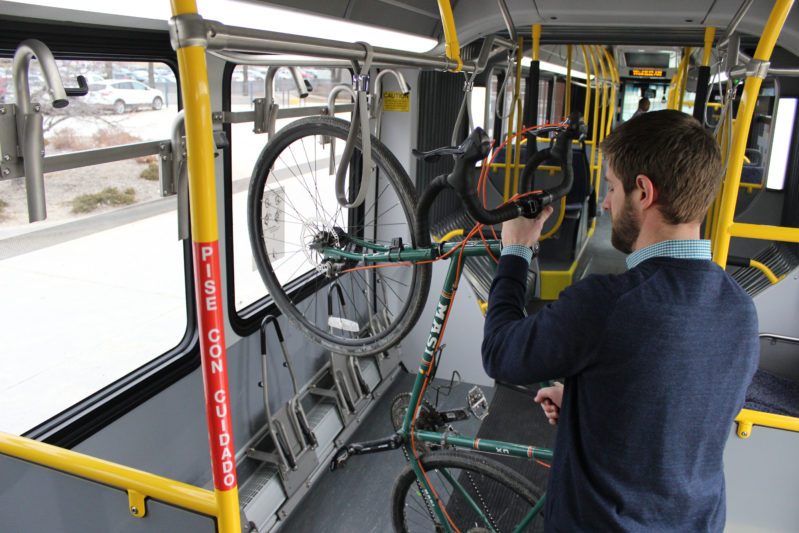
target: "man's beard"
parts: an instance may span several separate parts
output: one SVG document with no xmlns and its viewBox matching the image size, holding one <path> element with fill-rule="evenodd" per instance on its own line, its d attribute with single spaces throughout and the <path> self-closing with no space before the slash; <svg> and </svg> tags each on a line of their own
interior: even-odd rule
<svg viewBox="0 0 799 533">
<path fill-rule="evenodd" d="M 641 224 L 633 208 L 632 203 L 625 198 L 623 208 L 616 220 L 612 221 L 612 229 L 611 244 L 618 250 L 626 254 L 630 254 L 633 250 L 633 246 L 637 240 L 641 229 Z"/>
</svg>

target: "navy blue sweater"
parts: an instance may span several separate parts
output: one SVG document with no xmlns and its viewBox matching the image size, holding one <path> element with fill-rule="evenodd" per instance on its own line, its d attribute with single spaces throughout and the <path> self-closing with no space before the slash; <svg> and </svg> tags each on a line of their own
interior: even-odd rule
<svg viewBox="0 0 799 533">
<path fill-rule="evenodd" d="M 559 418 L 554 460 L 549 477 L 545 515 L 547 531 L 722 531 L 725 523 L 725 495 L 722 454 L 732 423 L 740 408 L 759 359 L 757 316 L 752 300 L 721 268 L 709 261 L 655 257 L 620 275 L 591 276 L 573 285 L 534 316 L 523 317 L 527 264 L 521 257 L 510 255 L 502 256 L 491 288 L 482 349 L 484 367 L 491 378 L 524 385 L 565 376 L 564 396 Z"/>
</svg>

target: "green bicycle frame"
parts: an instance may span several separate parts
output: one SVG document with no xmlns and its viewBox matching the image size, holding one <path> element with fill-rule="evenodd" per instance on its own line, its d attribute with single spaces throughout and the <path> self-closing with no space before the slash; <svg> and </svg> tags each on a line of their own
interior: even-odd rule
<svg viewBox="0 0 799 533">
<path fill-rule="evenodd" d="M 412 391 L 409 406 L 399 432 L 403 439 L 403 445 L 424 495 L 447 532 L 453 531 L 436 498 L 418 461 L 412 459 L 417 455 L 411 440 L 439 444 L 447 444 L 460 448 L 481 452 L 529 459 L 552 460 L 553 454 L 550 449 L 486 439 L 479 439 L 446 433 L 418 430 L 412 427 L 416 407 L 435 371 L 435 356 L 441 341 L 448 309 L 452 305 L 463 266 L 462 261 L 455 260 L 458 256 L 469 257 L 488 257 L 489 253 L 496 257 L 500 256 L 500 242 L 496 239 L 483 242 L 466 243 L 461 252 L 453 252 L 450 262 Z M 323 249 L 325 258 L 355 260 L 370 264 L 394 262 L 409 262 L 432 261 L 453 251 L 462 243 L 445 243 L 423 248 L 391 248 L 351 237 L 352 242 L 366 249 L 369 253 L 358 253 L 330 248 Z M 466 501 L 491 530 L 489 522 L 477 504 L 470 498 L 456 480 L 450 479 L 454 487 L 464 496 Z M 521 531 L 533 520 L 543 506 L 543 496 L 514 530 Z"/>
</svg>

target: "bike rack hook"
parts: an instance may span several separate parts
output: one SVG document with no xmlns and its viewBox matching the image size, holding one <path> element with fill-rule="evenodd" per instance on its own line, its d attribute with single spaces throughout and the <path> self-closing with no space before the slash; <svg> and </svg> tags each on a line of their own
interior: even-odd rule
<svg viewBox="0 0 799 533">
<path fill-rule="evenodd" d="M 38 59 L 49 93 L 53 97 L 52 104 L 56 109 L 66 107 L 69 103 L 67 96 L 85 95 L 88 91 L 88 85 L 82 76 L 78 77 L 80 88 L 65 90 L 54 57 L 48 47 L 41 41 L 34 39 L 28 39 L 21 42 L 17 47 L 14 55 L 12 72 L 18 108 L 16 117 L 17 137 L 22 151 L 29 218 L 29 222 L 41 221 L 47 218 L 43 172 L 43 156 L 44 144 L 42 118 L 39 106 L 32 106 L 29 82 L 29 73 L 30 61 L 34 58 Z"/>
</svg>

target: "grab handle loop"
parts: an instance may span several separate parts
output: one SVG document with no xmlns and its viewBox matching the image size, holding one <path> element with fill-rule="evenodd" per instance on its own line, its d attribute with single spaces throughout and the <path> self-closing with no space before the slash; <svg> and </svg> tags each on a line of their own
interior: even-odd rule
<svg viewBox="0 0 799 533">
<path fill-rule="evenodd" d="M 372 163 L 371 154 L 371 136 L 370 132 L 368 98 L 369 90 L 369 73 L 374 53 L 370 44 L 362 42 L 358 42 L 366 51 L 364 63 L 359 69 L 355 61 L 354 64 L 358 73 L 353 78 L 353 87 L 356 98 L 356 103 L 341 161 L 336 173 L 335 191 L 338 203 L 343 207 L 348 209 L 359 207 L 365 200 L 370 188 L 370 181 Z M 361 131 L 362 151 L 363 160 L 359 190 L 354 201 L 349 202 L 344 188 L 347 171 L 354 149 L 354 145 L 359 126 Z"/>
</svg>

